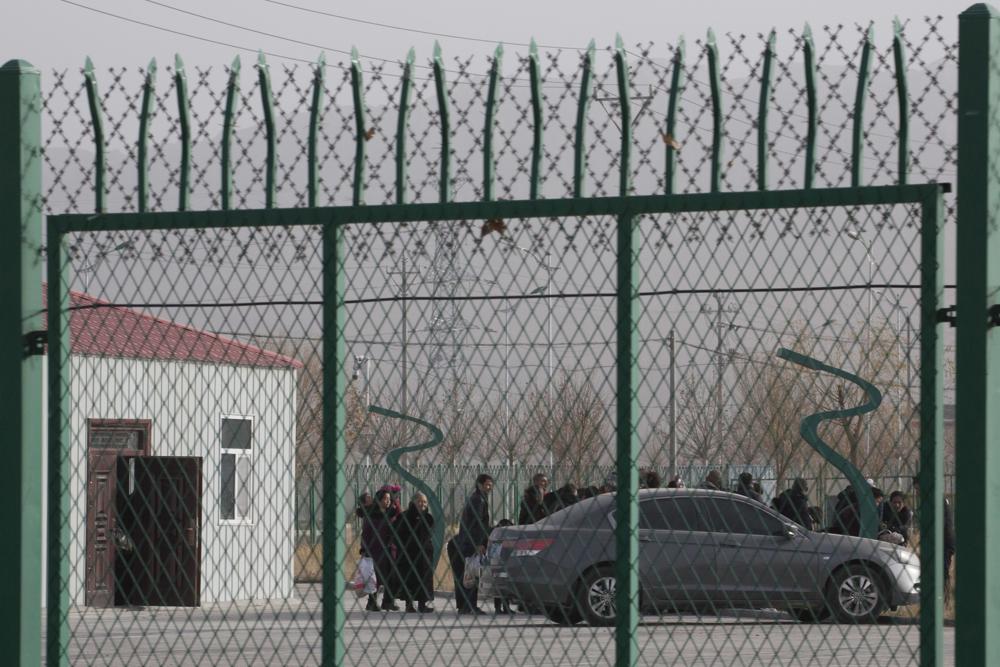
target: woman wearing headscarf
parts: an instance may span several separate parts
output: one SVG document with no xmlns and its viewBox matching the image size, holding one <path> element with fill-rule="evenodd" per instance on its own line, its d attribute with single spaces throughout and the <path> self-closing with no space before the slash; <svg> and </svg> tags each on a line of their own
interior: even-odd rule
<svg viewBox="0 0 1000 667">
<path fill-rule="evenodd" d="M 423 493 L 416 493 L 407 510 L 397 520 L 398 558 L 396 562 L 399 576 L 399 585 L 397 593 L 406 601 L 406 612 L 426 613 L 434 610 L 428 603 L 433 600 L 433 582 L 434 574 L 432 529 L 434 524 L 434 518 L 428 510 L 428 499 Z M 414 602 L 418 603 L 418 609 L 414 609 Z"/>
</svg>

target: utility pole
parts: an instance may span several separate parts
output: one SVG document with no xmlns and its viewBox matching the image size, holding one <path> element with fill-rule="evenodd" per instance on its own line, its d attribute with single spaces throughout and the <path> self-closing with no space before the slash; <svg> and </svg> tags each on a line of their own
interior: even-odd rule
<svg viewBox="0 0 1000 667">
<path fill-rule="evenodd" d="M 726 357 L 723 353 L 725 332 L 730 327 L 723 324 L 723 314 L 738 313 L 738 307 L 725 305 L 723 296 L 716 292 L 710 293 L 716 302 L 716 306 L 714 310 L 705 306 L 701 307 L 701 312 L 707 314 L 714 314 L 716 318 L 715 324 L 716 332 L 716 354 L 717 372 L 715 392 L 717 424 L 721 424 L 723 414 L 722 401 L 722 387 L 725 371 Z"/>
</svg>

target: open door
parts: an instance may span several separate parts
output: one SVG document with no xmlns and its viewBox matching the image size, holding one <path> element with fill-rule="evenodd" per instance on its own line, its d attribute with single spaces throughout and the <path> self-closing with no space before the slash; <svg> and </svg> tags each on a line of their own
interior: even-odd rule
<svg viewBox="0 0 1000 667">
<path fill-rule="evenodd" d="M 200 602 L 200 557 L 202 462 L 201 457 L 123 457 L 118 459 L 117 480 L 118 484 L 117 503 L 118 525 L 122 534 L 117 536 L 116 587 L 115 604 L 146 606 L 198 606 Z"/>
</svg>

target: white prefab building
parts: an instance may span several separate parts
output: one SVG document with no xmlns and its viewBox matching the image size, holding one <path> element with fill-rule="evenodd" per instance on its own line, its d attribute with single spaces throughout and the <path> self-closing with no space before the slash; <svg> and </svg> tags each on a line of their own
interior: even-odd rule
<svg viewBox="0 0 1000 667">
<path fill-rule="evenodd" d="M 70 326 L 71 337 L 68 556 L 70 565 L 68 587 L 71 604 L 93 606 L 135 604 L 180 606 L 227 601 L 292 597 L 296 389 L 299 361 L 242 343 L 73 293 Z"/>
</svg>

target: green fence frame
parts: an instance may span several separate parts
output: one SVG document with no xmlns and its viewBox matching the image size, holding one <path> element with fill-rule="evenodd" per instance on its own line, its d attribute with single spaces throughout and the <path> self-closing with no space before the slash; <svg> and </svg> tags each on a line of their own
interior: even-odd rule
<svg viewBox="0 0 1000 667">
<path fill-rule="evenodd" d="M 943 295 L 943 275 L 941 270 L 944 185 L 931 184 L 827 189 L 450 203 L 229 211 L 144 213 L 49 216 L 48 221 L 48 267 L 50 303 L 62 306 L 49 309 L 49 384 L 51 396 L 61 396 L 66 385 L 65 362 L 68 356 L 66 305 L 68 294 L 63 237 L 68 233 L 87 232 L 319 225 L 323 232 L 324 414 L 324 498 L 341 498 L 348 489 L 342 465 L 345 450 L 343 397 L 345 393 L 343 310 L 346 273 L 343 267 L 343 230 L 346 225 L 602 215 L 615 217 L 618 226 L 617 345 L 617 469 L 619 490 L 616 511 L 618 598 L 619 612 L 616 629 L 616 666 L 636 665 L 638 613 L 638 480 L 637 391 L 639 380 L 635 321 L 638 315 L 637 218 L 643 214 L 905 204 L 920 206 L 922 227 L 921 357 L 922 367 L 921 423 L 922 487 L 926 505 L 922 517 L 923 534 L 936 535 L 941 514 L 943 474 L 942 451 L 941 340 L 937 316 Z M 327 667 L 341 666 L 345 655 L 342 564 L 346 547 L 341 529 L 346 519 L 342 502 L 323 502 L 323 553 L 334 555 L 323 560 L 322 664 Z M 56 564 L 68 537 L 60 508 L 68 501 L 62 492 L 69 471 L 62 453 L 68 439 L 66 406 L 57 401 L 50 405 L 49 553 Z M 942 664 L 942 579 L 937 567 L 941 544 L 936 538 L 921 548 L 922 571 L 921 663 L 929 666 Z M 48 601 L 48 665 L 66 665 L 63 655 L 69 636 L 65 597 L 60 589 L 59 567 L 50 570 Z"/>
<path fill-rule="evenodd" d="M 922 228 L 921 357 L 921 500 L 922 564 L 921 665 L 942 665 L 942 446 L 942 320 L 943 294 L 942 189 L 934 184 L 813 190 L 817 111 L 814 54 L 808 28 L 803 42 L 808 113 L 803 190 L 673 195 L 674 147 L 667 141 L 665 196 L 582 198 L 582 130 L 579 126 L 573 199 L 537 200 L 542 141 L 537 49 L 531 50 L 533 140 L 530 200 L 405 205 L 405 141 L 397 141 L 397 205 L 363 207 L 359 179 L 352 207 L 104 215 L 105 179 L 103 134 L 93 67 L 84 72 L 95 134 L 95 216 L 50 216 L 46 249 L 42 252 L 41 121 L 40 73 L 24 61 L 10 61 L 0 69 L 0 207 L 6 243 L 0 244 L 7 287 L 0 292 L 0 330 L 10 352 L 0 357 L 9 388 L 1 408 L 10 438 L 7 483 L 0 485 L 0 513 L 9 532 L 0 549 L 0 591 L 7 603 L 0 615 L 0 643 L 15 664 L 36 665 L 41 661 L 41 548 L 47 556 L 47 665 L 65 664 L 69 634 L 66 596 L 60 585 L 67 575 L 65 527 L 67 464 L 61 457 L 68 431 L 69 398 L 61 393 L 69 354 L 65 233 L 84 231 L 237 227 L 268 225 L 320 225 L 324 230 L 324 325 L 334 344 L 327 346 L 325 460 L 343 460 L 342 413 L 337 400 L 343 392 L 343 341 L 339 336 L 343 314 L 342 229 L 345 224 L 408 221 L 616 215 L 620 256 L 632 256 L 637 214 L 845 205 L 919 204 Z M 1000 458 L 989 451 L 1000 438 L 1000 332 L 1000 181 L 997 157 L 1000 153 L 1000 14 L 986 4 L 976 4 L 959 16 L 959 140 L 957 356 L 957 475 L 961 480 L 956 521 L 963 576 L 957 582 L 956 664 L 1000 665 L 1000 635 L 990 631 L 1000 620 L 1000 576 L 992 565 L 1000 551 L 1000 526 L 995 508 L 1000 504 Z M 637 380 L 631 324 L 637 300 L 633 262 L 619 262 L 619 415 L 619 485 L 623 490 L 635 490 L 634 386 Z M 323 665 L 338 665 L 343 657 L 342 579 L 336 571 L 345 549 L 339 530 L 324 530 L 324 569 Z M 636 582 L 633 576 L 622 578 L 617 665 L 635 664 Z M 48 468 L 47 480 L 42 478 L 42 429 L 44 390 L 40 352 L 43 309 L 40 290 L 43 256 L 48 262 Z M 627 568 L 636 554 L 636 507 L 623 493 L 619 508 L 620 568 Z M 900 94 L 899 182 L 905 181 L 905 58 L 897 31 L 894 49 Z M 179 61 L 176 80 L 184 146 L 179 209 L 187 209 L 188 171 L 185 78 Z M 231 209 L 230 135 L 233 112 L 229 102 L 222 149 L 222 209 Z M 675 51 L 666 136 L 673 136 L 675 100 L 683 88 L 678 66 L 685 59 L 683 42 Z M 339 496 L 347 487 L 338 466 L 326 466 L 323 480 L 325 497 Z M 412 58 L 410 54 L 402 85 L 398 136 L 405 139 Z M 343 526 L 343 507 L 324 502 L 324 526 Z M 860 184 L 860 146 L 855 137 L 852 146 L 852 183 Z M 310 141 L 310 204 L 315 204 L 315 135 Z M 41 546 L 42 496 L 47 487 L 48 544 Z M 713 139 L 713 191 L 716 186 L 722 143 Z M 622 58 L 618 83 L 628 107 L 628 74 Z M 238 95 L 238 59 L 226 92 L 231 101 Z M 359 165 L 363 160 L 364 123 L 358 124 Z M 713 93 L 713 121 L 723 116 Z M 767 188 L 766 171 L 760 168 L 759 187 Z M 314 92 L 324 85 L 319 67 Z M 587 115 L 584 95 L 577 120 Z M 854 118 L 863 112 L 859 96 Z M 592 54 L 582 64 L 588 73 Z M 867 77 L 867 61 L 858 70 Z"/>
</svg>

